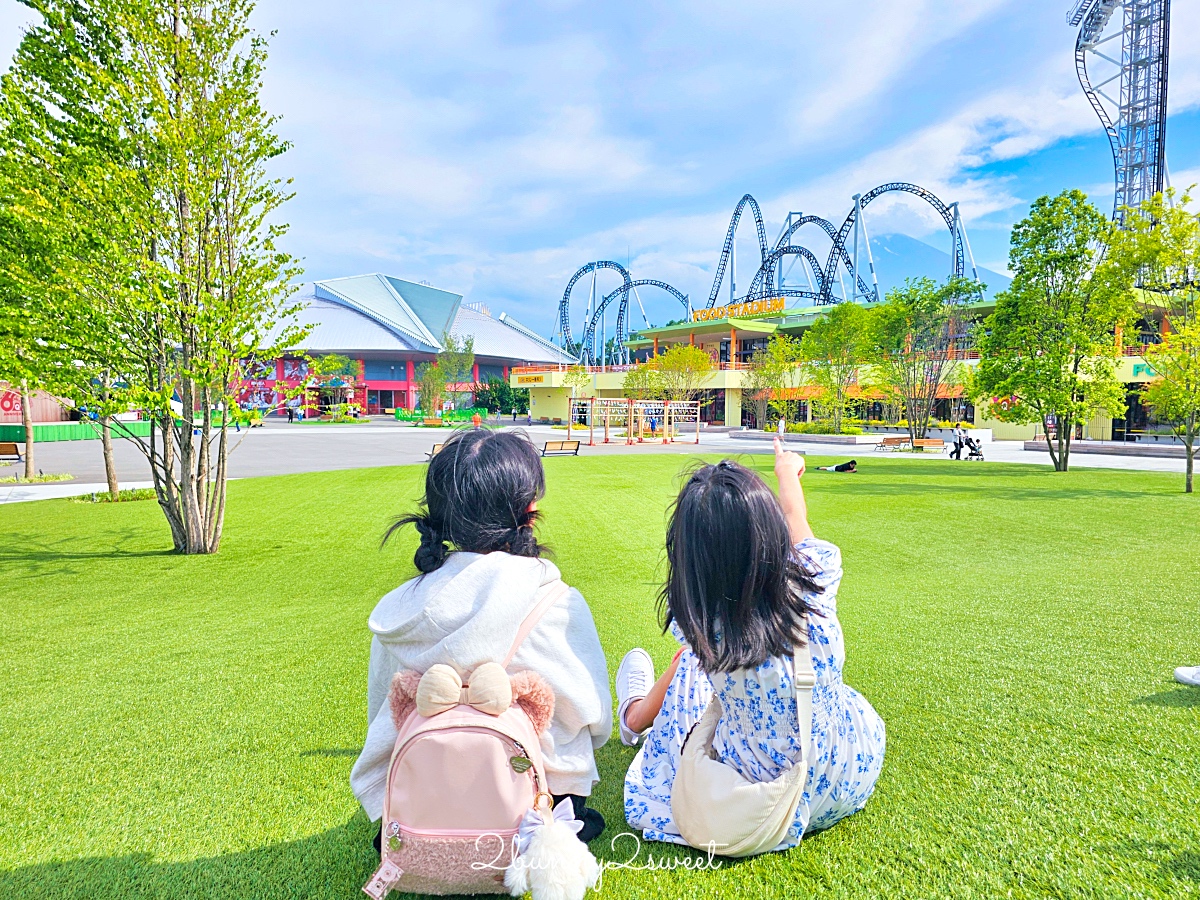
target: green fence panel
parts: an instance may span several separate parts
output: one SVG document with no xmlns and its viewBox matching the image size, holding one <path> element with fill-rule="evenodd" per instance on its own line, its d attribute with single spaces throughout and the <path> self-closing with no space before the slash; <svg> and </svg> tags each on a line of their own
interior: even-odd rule
<svg viewBox="0 0 1200 900">
<path fill-rule="evenodd" d="M 98 426 L 81 422 L 34 424 L 34 438 L 37 443 L 49 442 L 87 440 L 98 440 L 100 435 Z M 151 422 L 140 420 L 136 421 L 116 423 L 112 429 L 114 438 L 119 438 L 128 433 L 140 437 L 149 437 Z M 23 443 L 25 439 L 24 427 L 19 424 L 2 424 L 0 428 L 0 442 L 12 442 Z"/>
</svg>

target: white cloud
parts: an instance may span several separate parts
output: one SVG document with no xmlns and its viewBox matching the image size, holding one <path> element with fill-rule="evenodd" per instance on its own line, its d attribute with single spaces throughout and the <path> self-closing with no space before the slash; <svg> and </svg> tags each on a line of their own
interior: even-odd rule
<svg viewBox="0 0 1200 900">
<path fill-rule="evenodd" d="M 1099 126 L 1075 79 L 1071 31 L 1062 24 L 1062 9 L 1039 0 L 846 0 L 836 3 L 780 4 L 774 0 L 696 0 L 687 4 L 586 3 L 560 0 L 526 4 L 363 1 L 351 4 L 296 0 L 262 0 L 255 16 L 259 29 L 280 31 L 271 46 L 265 101 L 296 148 L 277 162 L 279 174 L 295 175 L 298 197 L 286 210 L 293 226 L 286 245 L 305 258 L 312 278 L 372 269 L 437 283 L 510 311 L 535 328 L 551 327 L 554 307 L 570 274 L 590 259 L 631 257 L 635 276 L 662 278 L 703 301 L 733 205 L 748 190 L 762 203 L 772 241 L 788 209 L 841 219 L 856 193 L 893 179 L 920 183 L 948 201 L 958 200 L 971 232 L 992 239 L 1030 198 L 1028 182 L 1011 163 L 1072 136 L 1097 134 Z M 887 195 L 872 203 L 866 218 L 873 235 L 897 230 L 936 242 L 941 222 L 929 207 L 910 197 Z M 1170 102 L 1174 112 L 1200 105 L 1200 57 L 1179 37 L 1172 46 Z M 748 284 L 757 250 L 748 216 L 738 235 L 738 285 Z M 16 43 L 26 12 L 12 3 L 0 8 L 0 52 Z M 1200 34 L 1200 4 L 1175 3 L 1174 35 Z M 654 318 L 670 315 L 672 301 L 645 293 Z M 829 244 L 815 229 L 804 238 L 817 251 Z"/>
</svg>

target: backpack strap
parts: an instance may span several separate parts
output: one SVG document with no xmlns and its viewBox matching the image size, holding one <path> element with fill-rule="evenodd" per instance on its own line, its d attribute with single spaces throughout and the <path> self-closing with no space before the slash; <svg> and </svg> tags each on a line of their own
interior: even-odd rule
<svg viewBox="0 0 1200 900">
<path fill-rule="evenodd" d="M 803 755 L 803 763 L 807 766 L 813 764 L 812 737 L 812 693 L 815 682 L 815 674 L 812 662 L 811 650 L 812 636 L 809 628 L 805 644 L 797 649 L 794 655 L 794 675 L 793 679 L 798 715 L 798 724 Z M 806 617 L 805 622 L 807 628 L 808 622 Z"/>
<path fill-rule="evenodd" d="M 506 669 L 512 661 L 523 642 L 536 626 L 546 611 L 560 599 L 566 596 L 570 592 L 568 587 L 561 579 L 545 587 L 543 595 L 521 623 L 513 642 L 507 654 L 501 663 L 502 667 Z"/>
</svg>

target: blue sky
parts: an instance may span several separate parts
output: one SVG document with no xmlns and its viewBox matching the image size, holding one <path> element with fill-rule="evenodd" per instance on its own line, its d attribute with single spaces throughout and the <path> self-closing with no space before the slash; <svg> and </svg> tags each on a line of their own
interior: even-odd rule
<svg viewBox="0 0 1200 900">
<path fill-rule="evenodd" d="M 1037 195 L 1074 186 L 1090 192 L 1103 210 L 1111 205 L 1111 163 L 1105 138 L 1075 79 L 1072 30 L 1064 23 L 1066 4 L 1039 0 L 763 2 L 665 4 L 556 2 L 482 3 L 261 0 L 255 18 L 260 31 L 275 31 L 265 95 L 293 146 L 277 170 L 295 178 L 297 196 L 286 209 L 288 250 L 302 257 L 308 279 L 380 271 L 454 290 L 549 334 L 565 282 L 581 264 L 598 258 L 629 260 L 635 277 L 660 278 L 697 298 L 706 299 L 729 215 L 742 193 L 752 193 L 762 205 L 772 241 L 789 209 L 841 219 L 856 193 L 890 180 L 914 181 L 961 205 L 978 263 L 1004 271 L 1009 228 Z M 1174 183 L 1200 182 L 1200 56 L 1190 35 L 1200 34 L 1200 3 L 1174 3 L 1168 157 Z M 872 234 L 903 233 L 946 247 L 948 240 L 929 209 L 890 195 L 871 206 L 866 218 Z M 0 6 L 0 53 L 10 56 L 27 13 L 6 0 Z M 753 275 L 754 233 L 745 221 L 739 233 L 739 285 Z M 653 320 L 675 314 L 668 297 L 644 293 Z M 827 245 L 813 236 L 808 243 L 822 256 Z"/>
</svg>

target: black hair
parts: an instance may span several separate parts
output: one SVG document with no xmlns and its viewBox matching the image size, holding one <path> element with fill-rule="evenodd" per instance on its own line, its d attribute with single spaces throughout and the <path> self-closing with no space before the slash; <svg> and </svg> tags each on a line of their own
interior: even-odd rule
<svg viewBox="0 0 1200 900">
<path fill-rule="evenodd" d="M 667 578 L 658 598 L 664 631 L 674 619 L 705 672 L 712 674 L 758 665 L 770 657 L 788 655 L 805 644 L 806 616 L 814 611 L 804 596 L 823 590 L 793 554 L 787 523 L 774 493 L 756 473 L 729 460 L 695 469 L 682 489 L 670 515 L 666 538 Z"/>
<path fill-rule="evenodd" d="M 519 556 L 538 557 L 547 549 L 537 541 L 533 528 L 539 515 L 528 508 L 545 494 L 545 480 L 541 457 L 529 439 L 521 433 L 471 429 L 455 433 L 430 460 L 426 474 L 425 491 L 419 511 L 399 517 L 386 532 L 383 543 L 405 525 L 414 524 L 421 540 L 413 561 L 422 574 L 439 569 L 451 549 L 480 553 L 500 551 Z"/>
</svg>

